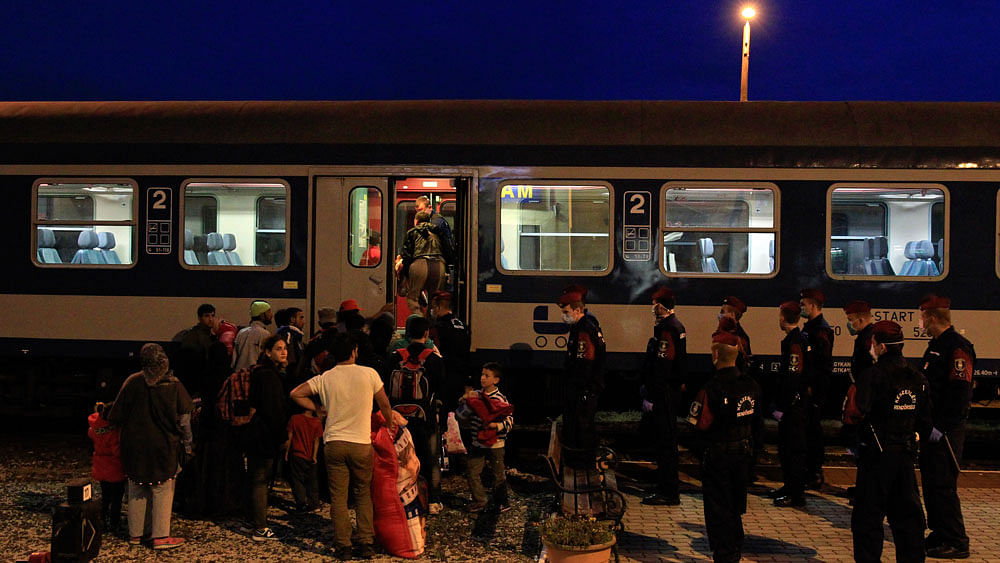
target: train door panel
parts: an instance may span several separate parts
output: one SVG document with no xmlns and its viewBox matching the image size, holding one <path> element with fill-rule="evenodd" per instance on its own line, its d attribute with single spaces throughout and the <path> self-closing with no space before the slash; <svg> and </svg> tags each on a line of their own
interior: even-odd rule
<svg viewBox="0 0 1000 563">
<path fill-rule="evenodd" d="M 385 246 L 386 240 L 383 235 L 388 224 L 387 179 L 368 177 L 321 177 L 316 180 L 314 231 L 315 235 L 313 279 L 314 308 L 329 306 L 336 307 L 344 300 L 355 299 L 368 316 L 375 313 L 388 301 L 392 291 L 392 281 L 386 274 L 390 271 L 394 248 Z"/>
</svg>

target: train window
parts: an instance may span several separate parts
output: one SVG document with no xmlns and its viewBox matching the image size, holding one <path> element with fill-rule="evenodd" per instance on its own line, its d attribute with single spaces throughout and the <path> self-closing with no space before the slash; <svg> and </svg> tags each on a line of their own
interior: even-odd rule
<svg viewBox="0 0 1000 563">
<path fill-rule="evenodd" d="M 724 183 L 707 182 L 669 182 L 663 188 L 662 239 L 663 243 L 662 264 L 664 272 L 669 276 L 772 277 L 776 271 L 775 251 L 778 231 L 777 188 L 771 184 Z"/>
<path fill-rule="evenodd" d="M 95 267 L 127 267 L 135 263 L 136 207 L 136 184 L 127 180 L 64 180 L 52 181 L 38 180 L 33 187 L 35 206 L 32 223 L 33 237 L 33 262 L 40 266 Z"/>
<path fill-rule="evenodd" d="M 382 214 L 382 198 L 381 193 L 376 187 L 356 187 L 350 191 L 350 201 L 349 258 L 351 265 L 361 267 L 375 267 L 381 263 L 382 232 L 381 218 Z"/>
<path fill-rule="evenodd" d="M 897 279 L 901 277 L 920 279 L 944 277 L 947 265 L 947 191 L 939 185 L 889 184 L 835 184 L 830 189 L 828 199 L 828 239 L 827 266 L 829 274 L 835 278 L 866 277 Z"/>
<path fill-rule="evenodd" d="M 610 187 L 606 184 L 504 183 L 499 187 L 498 230 L 498 264 L 504 273 L 537 272 L 555 273 L 572 272 L 579 274 L 602 275 L 610 270 L 612 253 L 610 231 L 612 208 Z"/>
<path fill-rule="evenodd" d="M 184 267 L 225 268 L 255 268 L 282 269 L 288 264 L 288 243 L 286 229 L 288 222 L 288 185 L 280 181 L 208 181 L 188 180 L 182 187 L 184 250 L 180 260 Z"/>
</svg>

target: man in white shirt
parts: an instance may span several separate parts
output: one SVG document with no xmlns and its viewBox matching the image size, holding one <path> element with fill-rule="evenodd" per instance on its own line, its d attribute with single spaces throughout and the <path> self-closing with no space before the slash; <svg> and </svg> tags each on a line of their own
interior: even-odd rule
<svg viewBox="0 0 1000 563">
<path fill-rule="evenodd" d="M 377 402 L 387 426 L 392 424 L 391 408 L 378 373 L 372 368 L 357 365 L 357 342 L 350 333 L 336 335 L 329 349 L 337 363 L 333 368 L 301 384 L 291 392 L 291 398 L 303 408 L 327 413 L 323 438 L 331 499 L 331 518 L 333 522 L 335 543 L 335 557 L 342 560 L 351 559 L 351 526 L 347 509 L 348 485 L 354 493 L 360 547 L 355 557 L 369 560 L 374 554 L 373 508 L 370 488 L 373 466 L 373 449 L 371 443 L 371 417 L 373 400 Z M 320 396 L 321 409 L 311 398 L 316 395 Z"/>
<path fill-rule="evenodd" d="M 256 364 L 260 357 L 262 344 L 271 334 L 268 326 L 272 323 L 273 315 L 270 304 L 266 301 L 257 300 L 252 302 L 250 309 L 251 324 L 240 330 L 235 339 L 234 346 L 233 362 L 232 366 L 234 370 L 248 368 Z"/>
</svg>

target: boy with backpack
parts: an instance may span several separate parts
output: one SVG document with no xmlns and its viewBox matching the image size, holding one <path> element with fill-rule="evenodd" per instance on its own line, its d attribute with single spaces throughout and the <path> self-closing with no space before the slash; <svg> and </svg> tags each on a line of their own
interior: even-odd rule
<svg viewBox="0 0 1000 563">
<path fill-rule="evenodd" d="M 400 412 L 408 421 L 407 427 L 412 435 L 417 455 L 421 465 L 421 472 L 428 484 L 429 496 L 429 511 L 432 515 L 440 513 L 443 507 L 440 501 L 440 437 L 437 420 L 437 413 L 444 377 L 444 366 L 442 358 L 426 347 L 431 322 L 423 317 L 412 317 L 407 320 L 406 335 L 410 342 L 407 347 L 394 351 L 390 357 L 389 366 L 391 370 L 385 387 L 394 410 Z"/>
<path fill-rule="evenodd" d="M 513 408 L 498 388 L 502 375 L 502 369 L 499 363 L 489 362 L 483 366 L 480 379 L 482 387 L 463 396 L 456 412 L 456 418 L 461 426 L 467 429 L 472 438 L 467 457 L 468 480 L 472 501 L 467 507 L 469 513 L 481 512 L 488 504 L 481 477 L 485 466 L 489 465 L 493 475 L 492 494 L 493 505 L 498 512 L 503 512 L 510 508 L 505 473 L 505 440 L 513 425 Z"/>
</svg>

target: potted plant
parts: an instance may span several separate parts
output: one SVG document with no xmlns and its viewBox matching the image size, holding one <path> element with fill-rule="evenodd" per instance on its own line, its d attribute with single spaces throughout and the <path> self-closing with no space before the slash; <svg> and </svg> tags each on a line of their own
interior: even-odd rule
<svg viewBox="0 0 1000 563">
<path fill-rule="evenodd" d="M 546 548 L 547 560 L 552 563 L 607 563 L 610 558 L 611 548 L 616 542 L 616 538 L 608 523 L 580 516 L 568 517 L 554 515 L 542 524 L 541 539 Z"/>
</svg>

